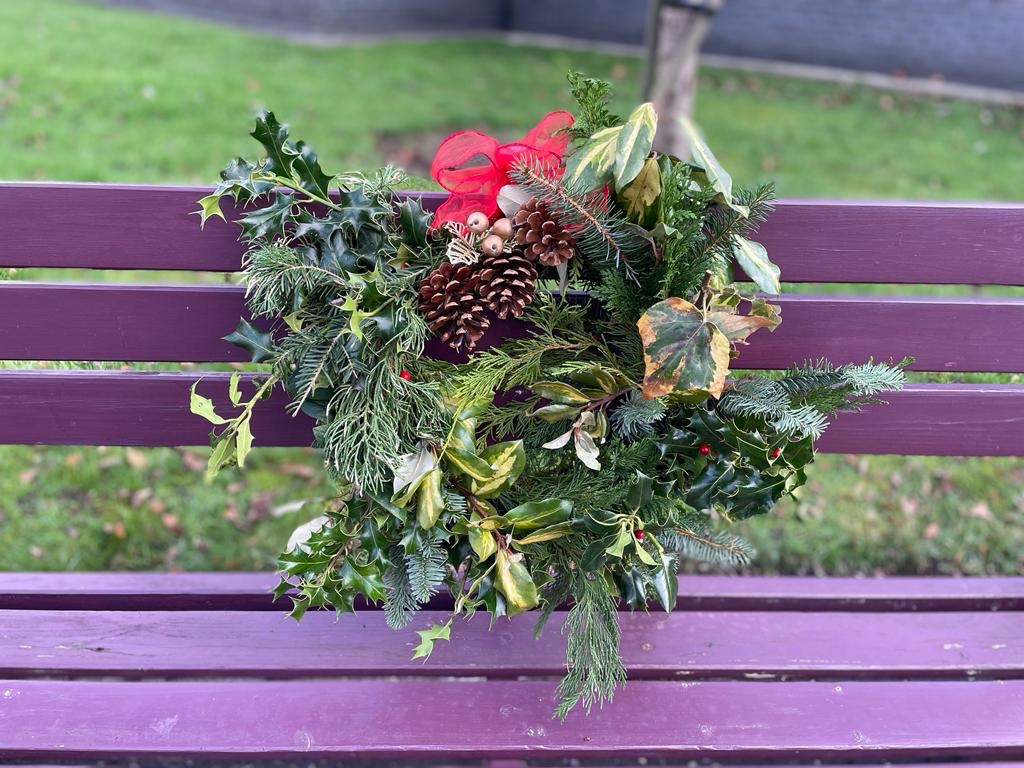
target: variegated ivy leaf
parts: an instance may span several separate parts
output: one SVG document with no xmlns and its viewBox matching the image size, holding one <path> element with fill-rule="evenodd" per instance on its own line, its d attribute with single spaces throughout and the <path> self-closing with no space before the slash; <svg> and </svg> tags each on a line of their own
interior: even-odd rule
<svg viewBox="0 0 1024 768">
<path fill-rule="evenodd" d="M 709 320 L 717 326 L 732 344 L 745 343 L 746 338 L 755 331 L 762 328 L 772 331 L 781 323 L 780 308 L 767 302 L 762 297 L 746 297 L 731 291 L 727 291 L 710 304 L 707 316 Z M 741 302 L 749 302 L 750 307 L 746 314 L 738 314 L 738 308 Z"/>
<path fill-rule="evenodd" d="M 617 142 L 623 126 L 604 128 L 597 132 L 566 161 L 563 182 L 570 186 L 588 190 L 596 189 L 609 180 L 615 163 Z"/>
<path fill-rule="evenodd" d="M 517 440 L 495 444 L 487 447 L 482 453 L 480 457 L 491 466 L 493 473 L 491 477 L 485 480 L 479 480 L 470 476 L 469 482 L 471 493 L 478 498 L 494 498 L 509 488 L 519 476 L 524 469 L 526 460 L 525 451 L 522 440 Z"/>
<path fill-rule="evenodd" d="M 756 284 L 761 291 L 771 294 L 777 294 L 781 293 L 780 276 L 780 269 L 769 259 L 766 248 L 761 244 L 740 236 L 734 236 L 733 254 L 738 264 L 752 281 Z"/>
<path fill-rule="evenodd" d="M 657 116 L 652 103 L 646 103 L 637 107 L 629 116 L 620 130 L 616 141 L 614 165 L 613 169 L 616 189 L 621 189 L 634 180 L 640 172 L 651 150 L 657 126 Z"/>
<path fill-rule="evenodd" d="M 662 301 L 649 308 L 641 318 L 638 325 L 644 348 L 645 374 L 643 385 L 643 397 L 650 399 L 673 393 L 690 394 L 704 391 L 716 397 L 722 394 L 728 369 L 730 345 L 728 338 L 716 325 L 708 320 L 700 309 L 684 299 L 674 297 Z"/>
</svg>

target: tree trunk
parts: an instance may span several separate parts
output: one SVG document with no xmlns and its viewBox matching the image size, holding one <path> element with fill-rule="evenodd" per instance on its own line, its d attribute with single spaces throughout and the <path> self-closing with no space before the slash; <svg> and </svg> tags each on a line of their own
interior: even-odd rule
<svg viewBox="0 0 1024 768">
<path fill-rule="evenodd" d="M 709 28 L 712 14 L 721 6 L 722 0 L 705 0 L 689 3 L 684 7 L 652 0 L 654 5 L 649 33 L 649 49 L 646 82 L 646 97 L 654 103 L 659 119 L 655 148 L 661 152 L 686 158 L 690 153 L 690 146 L 679 126 L 678 116 L 692 116 L 697 88 L 699 50 Z"/>
</svg>

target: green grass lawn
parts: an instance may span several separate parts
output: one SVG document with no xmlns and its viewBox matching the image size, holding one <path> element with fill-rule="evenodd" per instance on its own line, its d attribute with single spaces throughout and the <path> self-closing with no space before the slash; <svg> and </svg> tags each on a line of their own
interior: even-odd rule
<svg viewBox="0 0 1024 768">
<path fill-rule="evenodd" d="M 490 129 L 505 140 L 515 138 L 547 110 L 567 106 L 563 72 L 571 66 L 619 83 L 619 107 L 625 111 L 637 98 L 638 60 L 599 54 L 508 46 L 490 41 L 397 43 L 345 48 L 308 47 L 196 22 L 53 0 L 0 2 L 0 179 L 210 183 L 227 158 L 254 148 L 245 135 L 255 109 L 268 106 L 318 149 L 328 169 L 370 168 L 388 158 L 421 170 L 446 132 L 465 127 Z M 303 513 L 293 502 L 328 492 L 311 451 L 258 451 L 249 470 L 203 484 L 199 451 L 0 447 L 0 545 L 5 569 L 126 568 L 265 568 Z M 775 179 L 783 196 L 961 199 L 1021 199 L 1024 195 L 1024 120 L 1018 111 L 721 71 L 704 72 L 697 115 L 717 152 L 740 184 Z M 822 456 L 798 502 L 786 502 L 771 516 L 742 526 L 762 553 L 752 570 L 794 573 L 1014 573 L 1024 566 L 1024 461 Z"/>
</svg>

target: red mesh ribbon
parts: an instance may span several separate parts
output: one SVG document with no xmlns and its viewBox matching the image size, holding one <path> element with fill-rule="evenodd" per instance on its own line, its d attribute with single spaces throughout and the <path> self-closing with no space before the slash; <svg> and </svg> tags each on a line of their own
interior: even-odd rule
<svg viewBox="0 0 1024 768">
<path fill-rule="evenodd" d="M 540 162 L 560 166 L 570 135 L 564 130 L 573 124 L 573 115 L 564 111 L 556 111 L 548 114 L 532 129 L 518 141 L 501 145 L 492 137 L 476 131 L 461 131 L 446 138 L 439 147 L 431 167 L 431 173 L 436 182 L 452 194 L 437 210 L 432 220 L 431 229 L 436 228 L 449 221 L 464 223 L 470 213 L 480 210 L 492 218 L 498 213 L 497 196 L 501 187 L 510 183 L 508 172 L 516 161 L 527 156 Z"/>
</svg>

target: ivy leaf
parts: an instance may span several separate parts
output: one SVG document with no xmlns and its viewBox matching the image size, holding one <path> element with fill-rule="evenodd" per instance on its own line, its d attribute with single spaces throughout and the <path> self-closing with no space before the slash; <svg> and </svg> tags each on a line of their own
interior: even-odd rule
<svg viewBox="0 0 1024 768">
<path fill-rule="evenodd" d="M 748 298 L 734 295 L 737 300 L 750 301 L 750 309 L 746 315 L 738 314 L 736 303 L 729 300 L 723 302 L 717 299 L 710 305 L 707 317 L 726 337 L 731 344 L 743 343 L 750 334 L 761 328 L 767 328 L 770 332 L 781 323 L 781 319 L 778 306 L 770 304 L 760 297 Z M 724 294 L 727 298 L 730 294 Z"/>
<path fill-rule="evenodd" d="M 221 338 L 249 352 L 251 356 L 251 362 L 256 363 L 264 362 L 273 358 L 276 353 L 276 348 L 271 334 L 262 332 L 242 317 L 236 330 L 230 334 Z"/>
<path fill-rule="evenodd" d="M 432 652 L 435 642 L 439 640 L 450 641 L 451 621 L 443 625 L 431 625 L 428 629 L 415 631 L 420 638 L 420 643 L 416 646 L 412 659 L 424 658 L 424 660 L 428 659 Z"/>
<path fill-rule="evenodd" d="M 539 602 L 537 588 L 527 568 L 524 563 L 522 554 L 512 553 L 500 547 L 496 554 L 496 588 L 505 596 L 507 615 L 513 616 L 536 607 Z"/>
<path fill-rule="evenodd" d="M 481 481 L 470 477 L 470 490 L 473 495 L 483 499 L 494 498 L 509 488 L 519 476 L 525 467 L 526 459 L 525 451 L 522 439 L 495 444 L 487 447 L 481 455 L 482 459 L 489 464 L 493 472 L 492 476 L 486 480 Z"/>
<path fill-rule="evenodd" d="M 657 208 L 656 204 L 661 195 L 661 173 L 657 161 L 652 158 L 648 158 L 644 162 L 640 171 L 634 179 L 626 186 L 618 190 L 618 201 L 625 211 L 629 220 L 649 229 L 657 224 Z"/>
<path fill-rule="evenodd" d="M 780 269 L 769 259 L 766 248 L 761 244 L 740 236 L 734 236 L 733 254 L 738 264 L 752 281 L 756 284 L 761 291 L 771 294 L 781 294 L 780 275 Z"/>
<path fill-rule="evenodd" d="M 194 382 L 190 390 L 190 411 L 195 414 L 204 418 L 211 423 L 217 425 L 227 424 L 227 420 L 216 413 L 214 404 L 210 399 L 197 393 L 196 388 L 199 382 Z"/>
<path fill-rule="evenodd" d="M 563 182 L 568 186 L 589 190 L 595 189 L 610 179 L 616 157 L 616 148 L 622 125 L 603 129 L 595 133 L 577 150 L 566 161 Z"/>
<path fill-rule="evenodd" d="M 565 499 L 550 498 L 539 501 L 524 503 L 507 512 L 503 516 L 507 522 L 517 531 L 528 531 L 542 528 L 567 521 L 572 514 L 573 502 Z"/>
<path fill-rule="evenodd" d="M 652 103 L 646 103 L 637 107 L 629 116 L 619 132 L 616 141 L 614 167 L 615 185 L 617 189 L 621 189 L 634 180 L 640 172 L 651 150 L 657 126 L 657 116 Z"/>
<path fill-rule="evenodd" d="M 645 370 L 642 395 L 649 400 L 674 392 L 688 394 L 706 392 L 718 398 L 723 392 L 729 361 L 730 343 L 725 334 L 705 317 L 701 310 L 684 299 L 673 297 L 652 305 L 637 323 L 644 346 Z"/>
</svg>

